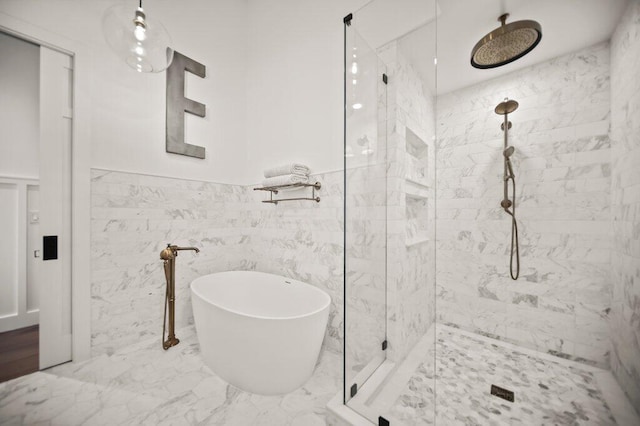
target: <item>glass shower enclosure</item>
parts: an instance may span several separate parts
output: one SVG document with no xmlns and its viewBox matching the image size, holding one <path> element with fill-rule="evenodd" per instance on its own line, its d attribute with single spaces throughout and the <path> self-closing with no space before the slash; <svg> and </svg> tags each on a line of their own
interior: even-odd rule
<svg viewBox="0 0 640 426">
<path fill-rule="evenodd" d="M 640 2 L 624 0 L 574 2 L 373 0 L 344 19 L 345 196 L 344 201 L 345 238 L 344 401 L 346 408 L 377 425 L 592 424 L 640 424 L 640 302 L 639 268 L 640 162 L 640 79 Z M 489 69 L 473 69 L 470 60 L 473 47 L 499 33 L 508 14 L 512 36 L 518 28 L 540 28 L 545 35 L 538 47 L 520 58 L 510 36 L 503 39 L 507 65 Z M 518 208 L 517 233 L 512 218 L 516 201 Z M 594 21 L 601 33 L 593 36 Z"/>
<path fill-rule="evenodd" d="M 408 376 L 418 368 L 426 372 L 420 384 L 431 396 L 431 403 L 422 407 L 425 413 L 435 410 L 434 340 L 435 332 L 435 207 L 434 200 L 435 160 L 434 151 L 435 129 L 435 38 L 437 7 L 435 2 L 373 1 L 344 19 L 345 43 L 344 49 L 345 177 L 345 286 L 344 401 L 346 405 L 375 424 L 386 421 L 397 424 L 404 420 L 400 394 Z"/>
</svg>

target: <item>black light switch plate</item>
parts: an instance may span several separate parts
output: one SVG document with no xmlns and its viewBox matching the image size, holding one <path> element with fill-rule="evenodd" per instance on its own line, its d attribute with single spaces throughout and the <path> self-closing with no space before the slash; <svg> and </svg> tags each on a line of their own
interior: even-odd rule
<svg viewBox="0 0 640 426">
<path fill-rule="evenodd" d="M 58 259 L 58 236 L 43 236 L 43 260 L 53 260 Z"/>
</svg>

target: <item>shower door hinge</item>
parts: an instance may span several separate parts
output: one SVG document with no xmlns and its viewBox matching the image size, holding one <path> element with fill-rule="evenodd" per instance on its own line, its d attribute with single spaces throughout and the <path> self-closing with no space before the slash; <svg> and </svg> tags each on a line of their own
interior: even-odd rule
<svg viewBox="0 0 640 426">
<path fill-rule="evenodd" d="M 390 422 L 388 420 L 381 416 L 379 416 L 378 421 L 378 426 L 389 426 L 390 424 Z"/>
<path fill-rule="evenodd" d="M 388 343 L 386 339 L 382 342 L 382 349 L 383 351 L 387 349 L 388 345 Z"/>
<path fill-rule="evenodd" d="M 343 23 L 349 26 L 351 25 L 351 21 L 353 17 L 353 16 L 350 12 L 350 14 L 343 18 Z"/>
<path fill-rule="evenodd" d="M 357 384 L 354 383 L 351 387 L 350 390 L 350 396 L 353 397 L 357 394 Z"/>
<path fill-rule="evenodd" d="M 383 84 L 388 84 L 388 77 L 386 73 L 383 73 L 382 76 L 382 81 L 385 83 Z"/>
</svg>

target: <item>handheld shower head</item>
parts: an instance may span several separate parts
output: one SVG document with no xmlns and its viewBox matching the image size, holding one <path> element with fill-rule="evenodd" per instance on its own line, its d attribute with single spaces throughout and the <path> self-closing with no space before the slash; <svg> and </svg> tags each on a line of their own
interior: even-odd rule
<svg viewBox="0 0 640 426">
<path fill-rule="evenodd" d="M 503 154 L 508 172 L 509 174 L 504 178 L 506 179 L 515 177 L 510 159 L 510 157 L 514 154 L 515 150 L 516 149 L 512 146 L 508 146 L 507 148 L 503 150 Z"/>
<path fill-rule="evenodd" d="M 507 156 L 505 159 L 506 165 L 508 169 L 508 173 L 509 173 L 506 177 L 505 175 L 505 180 L 509 179 L 510 178 L 515 178 L 515 174 L 514 174 L 511 162 L 509 158 Z"/>
</svg>

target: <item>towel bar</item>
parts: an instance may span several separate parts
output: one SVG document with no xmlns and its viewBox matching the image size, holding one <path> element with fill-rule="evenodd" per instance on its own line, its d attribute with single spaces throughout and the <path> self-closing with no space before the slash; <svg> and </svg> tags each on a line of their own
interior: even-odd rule
<svg viewBox="0 0 640 426">
<path fill-rule="evenodd" d="M 321 188 L 321 182 L 316 182 L 314 183 L 298 183 L 283 185 L 264 187 L 253 188 L 255 190 L 266 191 L 270 192 L 270 199 L 262 201 L 264 203 L 268 203 L 277 204 L 282 201 L 295 201 L 306 200 L 320 202 L 320 197 L 315 195 L 315 191 Z M 278 194 L 278 191 L 284 189 L 302 188 L 303 187 L 312 187 L 312 194 L 310 198 L 300 197 L 302 198 L 296 198 L 274 199 L 272 194 Z"/>
</svg>

